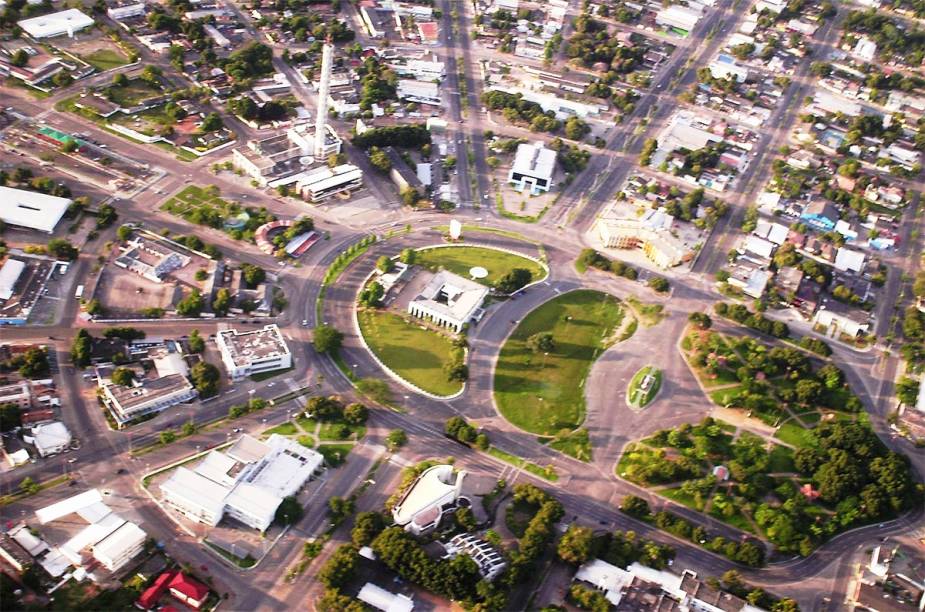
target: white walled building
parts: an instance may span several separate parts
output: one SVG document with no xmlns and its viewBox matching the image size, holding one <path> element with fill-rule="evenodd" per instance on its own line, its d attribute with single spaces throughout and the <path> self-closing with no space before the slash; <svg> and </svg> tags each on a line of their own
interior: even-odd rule
<svg viewBox="0 0 925 612">
<path fill-rule="evenodd" d="M 102 387 L 103 400 L 114 418 L 120 426 L 142 416 L 164 410 L 178 404 L 195 398 L 198 394 L 195 388 L 183 374 L 170 374 L 153 380 L 144 380 L 127 387 L 106 382 Z"/>
<path fill-rule="evenodd" d="M 464 326 L 476 317 L 482 303 L 489 292 L 488 288 L 478 283 L 446 271 L 437 272 L 419 295 L 408 303 L 408 312 L 413 316 L 430 320 L 438 325 L 450 328 L 457 332 L 461 331 Z"/>
<path fill-rule="evenodd" d="M 399 99 L 412 102 L 437 106 L 442 103 L 439 86 L 436 82 L 407 79 L 400 79 L 398 83 L 396 94 Z"/>
<path fill-rule="evenodd" d="M 38 424 L 32 427 L 31 433 L 23 438 L 27 443 L 33 444 L 37 452 L 41 457 L 45 457 L 61 453 L 69 447 L 73 438 L 66 426 L 60 422 L 49 422 L 51 423 Z"/>
<path fill-rule="evenodd" d="M 31 229 L 51 234 L 57 224 L 66 212 L 73 200 L 26 190 L 0 186 L 0 219 L 8 225 Z"/>
<path fill-rule="evenodd" d="M 265 443 L 247 435 L 243 436 L 224 452 L 212 451 L 194 468 L 179 467 L 160 487 L 164 503 L 194 521 L 212 526 L 217 525 L 225 515 L 253 528 L 264 532 L 274 520 L 278 508 L 285 497 L 294 496 L 321 467 L 324 460 L 322 455 L 278 434 L 273 434 Z"/>
<path fill-rule="evenodd" d="M 216 335 L 216 343 L 220 351 L 223 362 L 230 377 L 234 379 L 240 379 L 254 374 L 289 368 L 292 366 L 292 355 L 281 332 L 275 323 L 260 329 L 242 332 L 234 329 L 219 331 Z"/>
<path fill-rule="evenodd" d="M 71 38 L 75 32 L 94 26 L 94 20 L 79 10 L 73 8 L 20 21 L 16 24 L 30 36 L 37 39 L 49 38 L 67 34 Z"/>
<path fill-rule="evenodd" d="M 109 18 L 118 21 L 135 17 L 145 16 L 146 12 L 146 5 L 142 2 L 116 7 L 111 7 L 107 9 L 107 14 Z"/>
<path fill-rule="evenodd" d="M 554 150 L 545 148 L 541 141 L 534 144 L 525 143 L 518 145 L 514 161 L 507 180 L 519 191 L 529 190 L 534 195 L 544 192 L 548 192 L 553 186 L 553 178 L 557 154 Z"/>
</svg>

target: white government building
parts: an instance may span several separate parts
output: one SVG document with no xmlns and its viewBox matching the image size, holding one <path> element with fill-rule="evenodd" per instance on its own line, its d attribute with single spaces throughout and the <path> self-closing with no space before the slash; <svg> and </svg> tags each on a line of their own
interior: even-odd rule
<svg viewBox="0 0 925 612">
<path fill-rule="evenodd" d="M 489 292 L 488 288 L 478 283 L 446 271 L 440 271 L 434 275 L 418 296 L 408 303 L 408 312 L 413 316 L 429 320 L 439 325 L 450 328 L 458 332 L 477 315 L 485 298 Z"/>
<path fill-rule="evenodd" d="M 242 332 L 234 329 L 219 331 L 216 335 L 216 343 L 220 351 L 223 362 L 231 379 L 240 379 L 255 374 L 292 367 L 292 355 L 281 332 L 275 323 L 260 329 Z"/>
<path fill-rule="evenodd" d="M 58 12 L 19 21 L 17 25 L 30 36 L 37 39 L 54 37 L 66 34 L 71 37 L 78 31 L 94 26 L 94 20 L 79 10 L 73 8 Z"/>
<path fill-rule="evenodd" d="M 295 495 L 323 465 L 323 455 L 277 434 L 273 434 L 265 443 L 246 434 L 223 452 L 212 450 L 195 468 L 178 467 L 166 482 L 160 485 L 164 503 L 194 521 L 215 527 L 225 515 L 263 532 L 270 526 L 283 499 Z"/>
<path fill-rule="evenodd" d="M 542 192 L 548 192 L 553 185 L 553 177 L 557 155 L 555 150 L 545 148 L 542 142 L 534 144 L 525 143 L 518 146 L 513 164 L 508 177 L 508 181 L 513 184 L 518 191 L 524 191 L 529 188 L 530 193 L 536 195 Z"/>
</svg>

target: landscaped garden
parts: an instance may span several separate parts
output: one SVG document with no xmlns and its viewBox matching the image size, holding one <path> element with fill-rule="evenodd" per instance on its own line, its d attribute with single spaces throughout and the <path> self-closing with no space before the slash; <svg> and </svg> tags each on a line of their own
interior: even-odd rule
<svg viewBox="0 0 925 612">
<path fill-rule="evenodd" d="M 490 248 L 474 246 L 455 246 L 423 249 L 416 251 L 414 262 L 433 271 L 443 269 L 466 278 L 470 278 L 470 270 L 475 267 L 483 267 L 488 273 L 486 278 L 472 280 L 492 287 L 513 270 L 519 268 L 528 270 L 531 274 L 531 283 L 547 277 L 547 271 L 543 266 L 528 258 L 504 251 Z"/>
<path fill-rule="evenodd" d="M 343 405 L 337 398 L 313 397 L 307 403 L 305 412 L 295 418 L 263 431 L 262 438 L 276 434 L 296 439 L 301 445 L 315 450 L 323 455 L 328 466 L 336 467 L 342 464 L 355 444 L 366 435 L 365 423 L 368 413 L 367 409 L 360 404 Z"/>
<path fill-rule="evenodd" d="M 223 230 L 235 239 L 253 242 L 255 230 L 262 225 L 277 219 L 265 208 L 246 207 L 237 202 L 226 200 L 220 197 L 220 190 L 214 185 L 202 187 L 189 184 L 161 205 L 161 209 L 192 223 Z M 281 233 L 284 243 L 290 237 L 311 230 L 313 226 L 311 219 L 306 217 L 300 220 L 298 224 Z"/>
<path fill-rule="evenodd" d="M 709 417 L 697 425 L 686 424 L 627 445 L 617 468 L 617 474 L 676 502 L 768 540 L 782 553 L 807 555 L 823 541 L 854 527 L 891 518 L 922 501 L 905 458 L 888 450 L 874 434 L 860 402 L 845 382 L 843 373 L 832 364 L 821 365 L 796 348 L 771 347 L 750 338 L 725 336 L 702 328 L 688 334 L 680 345 L 689 365 L 716 404 L 745 412 L 741 428 Z M 676 521 L 665 519 L 666 529 L 674 528 Z"/>
<path fill-rule="evenodd" d="M 499 410 L 509 422 L 527 431 L 546 436 L 566 433 L 579 427 L 585 417 L 584 383 L 593 363 L 605 348 L 611 344 L 624 320 L 625 312 L 619 301 L 611 295 L 591 290 L 579 290 L 564 294 L 545 303 L 524 318 L 505 343 L 498 358 L 494 378 L 494 393 Z"/>
<path fill-rule="evenodd" d="M 450 337 L 427 327 L 420 321 L 391 312 L 378 310 L 374 308 L 364 308 L 357 313 L 361 333 L 367 344 L 378 359 L 396 374 L 408 382 L 427 392 L 442 396 L 453 395 L 462 389 L 463 382 L 448 375 L 448 371 L 455 365 L 461 363 L 463 348 Z"/>
<path fill-rule="evenodd" d="M 636 373 L 631 380 L 627 390 L 627 402 L 631 408 L 641 409 L 648 405 L 655 397 L 660 389 L 662 377 L 661 371 L 652 366 L 645 366 Z"/>
</svg>

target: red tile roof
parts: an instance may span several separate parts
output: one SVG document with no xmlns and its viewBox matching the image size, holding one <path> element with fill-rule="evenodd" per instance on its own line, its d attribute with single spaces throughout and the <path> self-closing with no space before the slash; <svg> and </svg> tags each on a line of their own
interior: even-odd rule
<svg viewBox="0 0 925 612">
<path fill-rule="evenodd" d="M 144 591 L 136 603 L 136 607 L 143 609 L 151 609 L 158 601 L 167 587 L 168 582 L 176 575 L 177 571 L 168 571 L 161 574 L 154 582 L 151 586 Z"/>
<path fill-rule="evenodd" d="M 201 583 L 179 572 L 169 584 L 169 588 L 178 591 L 190 599 L 197 601 L 203 600 L 209 594 L 209 588 Z"/>
</svg>

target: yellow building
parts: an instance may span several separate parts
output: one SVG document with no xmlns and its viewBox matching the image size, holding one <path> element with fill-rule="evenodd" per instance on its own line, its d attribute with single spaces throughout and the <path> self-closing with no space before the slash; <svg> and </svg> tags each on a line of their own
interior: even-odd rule
<svg viewBox="0 0 925 612">
<path fill-rule="evenodd" d="M 671 216 L 657 211 L 649 211 L 640 218 L 606 218 L 598 220 L 598 229 L 600 237 L 605 247 L 621 249 L 641 249 L 649 260 L 664 269 L 678 265 L 683 261 L 687 251 L 683 243 L 670 232 Z"/>
</svg>

